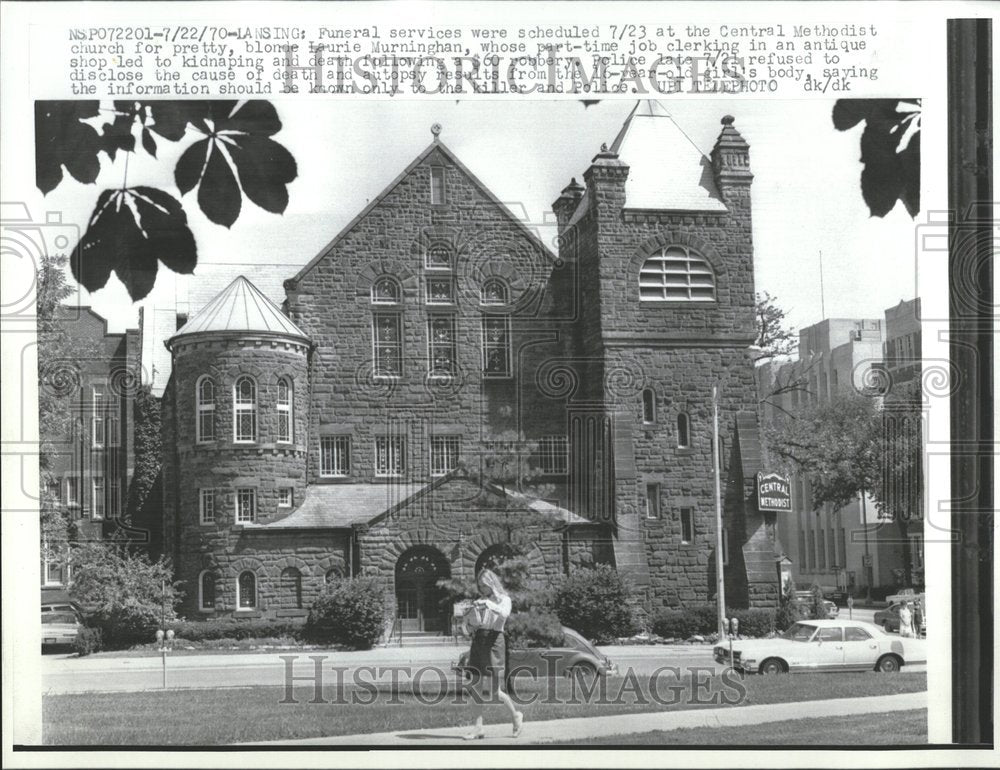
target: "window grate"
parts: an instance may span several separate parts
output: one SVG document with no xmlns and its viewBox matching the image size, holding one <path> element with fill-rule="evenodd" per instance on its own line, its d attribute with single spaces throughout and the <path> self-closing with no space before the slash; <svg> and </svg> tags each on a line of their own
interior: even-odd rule
<svg viewBox="0 0 1000 770">
<path fill-rule="evenodd" d="M 706 260 L 690 248 L 676 247 L 669 247 L 662 252 L 647 259 L 640 270 L 639 279 L 640 301 L 715 301 L 715 274 Z"/>
</svg>

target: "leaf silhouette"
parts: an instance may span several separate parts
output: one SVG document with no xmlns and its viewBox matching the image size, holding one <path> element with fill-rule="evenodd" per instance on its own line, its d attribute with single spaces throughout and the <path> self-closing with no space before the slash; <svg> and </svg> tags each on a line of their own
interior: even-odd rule
<svg viewBox="0 0 1000 770">
<path fill-rule="evenodd" d="M 281 123 L 273 106 L 267 101 L 253 100 L 242 103 L 231 101 L 209 101 L 203 127 L 192 123 L 207 136 L 193 144 L 182 154 L 175 168 L 175 180 L 183 195 L 199 185 L 198 198 L 199 206 L 210 221 L 229 227 L 237 220 L 242 207 L 242 191 L 255 204 L 272 213 L 283 213 L 288 203 L 287 185 L 297 177 L 297 166 L 293 156 L 281 145 L 269 138 L 281 129 Z"/>
<path fill-rule="evenodd" d="M 45 194 L 56 188 L 63 179 L 63 166 L 76 181 L 86 184 L 94 183 L 100 171 L 98 153 L 101 149 L 101 137 L 94 128 L 81 121 L 95 117 L 99 114 L 99 101 L 35 101 L 35 138 L 36 186 Z"/>
<path fill-rule="evenodd" d="M 135 139 L 132 133 L 132 129 L 137 117 L 141 118 L 144 112 L 143 108 L 137 103 L 133 101 L 114 101 L 114 108 L 115 116 L 111 123 L 105 123 L 102 127 L 102 150 L 114 161 L 119 150 L 133 152 L 135 147 Z"/>
<path fill-rule="evenodd" d="M 920 207 L 919 185 L 920 175 L 920 101 L 913 99 L 846 99 L 835 102 L 832 117 L 835 128 L 842 131 L 851 129 L 864 121 L 865 125 L 861 138 L 861 161 L 864 166 L 861 176 L 862 196 L 872 216 L 885 217 L 901 200 L 911 217 L 915 217 Z M 916 105 L 914 109 L 906 109 L 908 104 Z"/>
<path fill-rule="evenodd" d="M 208 103 L 203 101 L 151 101 L 146 103 L 152 123 L 150 129 L 162 137 L 170 141 L 176 142 L 184 137 L 189 124 L 203 131 L 208 131 L 204 120 L 208 112 Z"/>
<path fill-rule="evenodd" d="M 135 302 L 148 295 L 154 285 L 159 260 L 176 273 L 192 273 L 197 263 L 196 245 L 180 201 L 163 191 L 146 185 L 122 190 L 105 190 L 99 197 L 87 229 L 82 238 L 71 266 L 74 278 L 89 291 L 93 292 L 105 286 L 111 273 L 115 272 Z"/>
</svg>

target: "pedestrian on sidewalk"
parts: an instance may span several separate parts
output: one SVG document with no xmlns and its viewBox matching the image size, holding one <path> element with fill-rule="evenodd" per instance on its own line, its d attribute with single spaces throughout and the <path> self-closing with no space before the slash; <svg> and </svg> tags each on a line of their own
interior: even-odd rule
<svg viewBox="0 0 1000 770">
<path fill-rule="evenodd" d="M 512 721 L 514 738 L 520 735 L 523 723 L 523 714 L 517 710 L 508 694 L 503 690 L 506 649 L 504 625 L 511 612 L 511 600 L 498 576 L 491 569 L 482 569 L 476 581 L 481 597 L 475 601 L 464 621 L 467 626 L 474 627 L 469 657 L 469 667 L 472 671 L 474 686 L 481 685 L 482 700 L 472 696 L 472 702 L 475 718 L 473 730 L 463 737 L 467 740 L 484 739 L 483 718 L 483 705 L 486 699 L 495 693 L 508 710 Z"/>
<path fill-rule="evenodd" d="M 905 600 L 899 610 L 899 620 L 900 624 L 899 633 L 901 637 L 914 637 L 913 624 L 913 617 L 909 602 Z"/>
</svg>

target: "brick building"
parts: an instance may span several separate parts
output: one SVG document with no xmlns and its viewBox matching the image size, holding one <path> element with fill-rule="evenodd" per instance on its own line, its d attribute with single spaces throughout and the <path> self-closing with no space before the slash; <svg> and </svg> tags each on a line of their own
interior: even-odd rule
<svg viewBox="0 0 1000 770">
<path fill-rule="evenodd" d="M 134 401 L 139 380 L 139 353 L 138 330 L 128 330 L 124 333 L 108 333 L 106 320 L 90 308 L 65 306 L 58 309 L 57 323 L 65 337 L 65 360 L 40 361 L 40 388 L 51 388 L 52 395 L 64 402 L 69 418 L 60 422 L 59 435 L 44 434 L 41 439 L 51 447 L 47 491 L 66 508 L 76 527 L 79 540 L 100 540 L 119 527 L 133 473 Z M 69 578 L 65 561 L 60 559 L 47 561 L 43 558 L 41 565 L 41 584 L 43 588 L 64 588 Z"/>
<path fill-rule="evenodd" d="M 435 581 L 448 577 L 471 578 L 480 567 L 514 552 L 527 558 L 537 574 L 556 575 L 597 562 L 615 565 L 639 586 L 647 610 L 709 601 L 715 593 L 715 483 L 712 468 L 712 386 L 719 385 L 724 467 L 727 581 L 730 604 L 772 604 L 778 595 L 774 517 L 757 513 L 750 490 L 760 457 L 755 420 L 756 392 L 748 347 L 755 338 L 749 147 L 727 116 L 710 158 L 702 155 L 658 103 L 640 103 L 614 140 L 555 201 L 559 249 L 554 255 L 435 135 L 433 141 L 310 262 L 285 282 L 281 309 L 241 276 L 168 339 L 171 375 L 163 394 L 165 541 L 187 590 L 187 614 L 301 615 L 327 582 L 363 572 L 382 577 L 404 630 L 446 631 L 450 614 Z"/>
</svg>

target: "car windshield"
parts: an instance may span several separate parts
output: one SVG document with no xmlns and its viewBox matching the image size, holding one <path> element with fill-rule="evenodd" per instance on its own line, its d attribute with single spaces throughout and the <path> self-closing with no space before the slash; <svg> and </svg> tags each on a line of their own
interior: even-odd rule
<svg viewBox="0 0 1000 770">
<path fill-rule="evenodd" d="M 49 612 L 42 615 L 42 624 L 76 624 L 77 620 L 76 616 L 70 612 Z"/>
<path fill-rule="evenodd" d="M 782 634 L 782 638 L 795 641 L 808 641 L 812 637 L 816 630 L 816 626 L 800 623 L 795 623 Z"/>
</svg>

